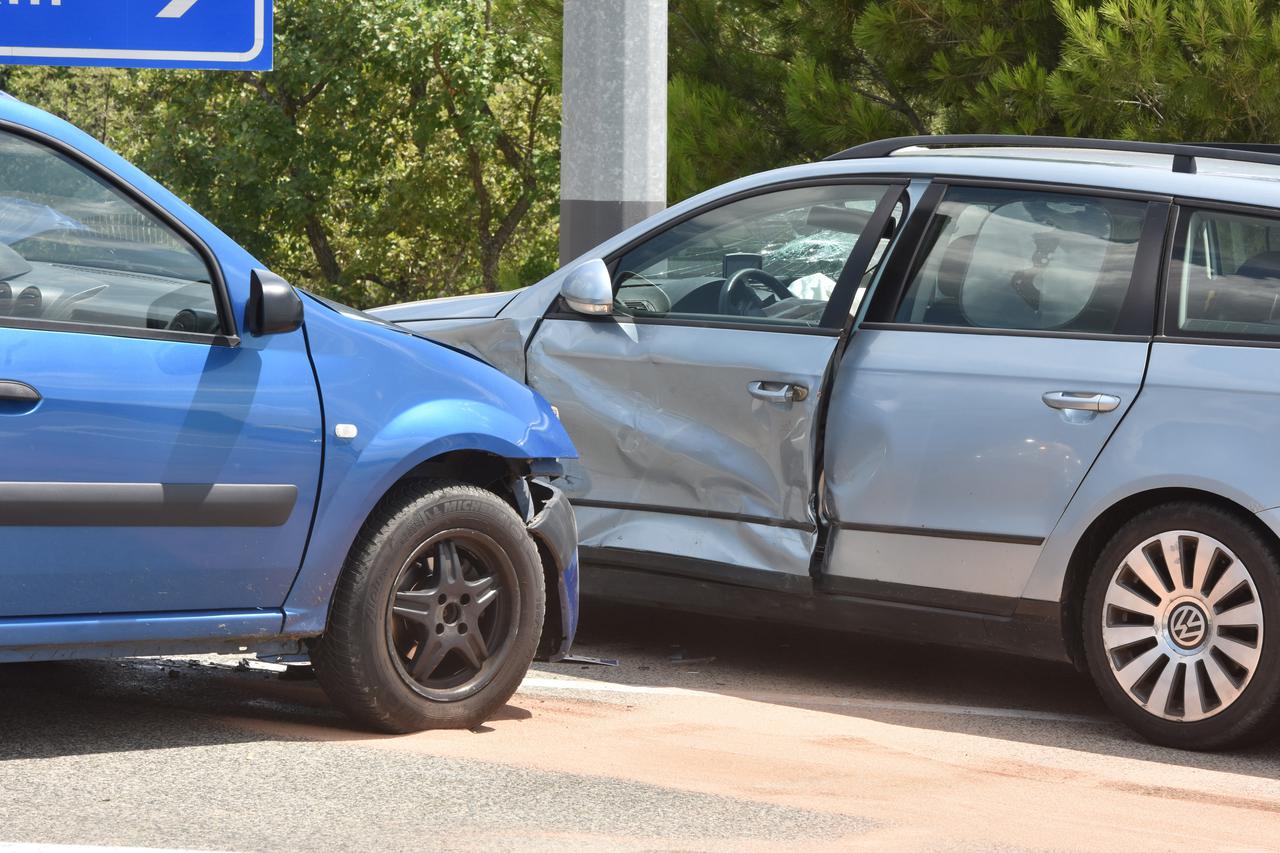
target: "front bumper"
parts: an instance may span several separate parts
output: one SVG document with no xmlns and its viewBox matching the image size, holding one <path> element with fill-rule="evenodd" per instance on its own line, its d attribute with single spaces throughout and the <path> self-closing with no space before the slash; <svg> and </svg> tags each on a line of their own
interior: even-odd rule
<svg viewBox="0 0 1280 853">
<path fill-rule="evenodd" d="M 539 648 L 539 657 L 553 661 L 561 659 L 569 653 L 575 636 L 579 617 L 579 582 L 578 537 L 576 518 L 568 500 L 558 488 L 543 480 L 528 480 L 533 516 L 527 523 L 528 529 L 555 571 L 555 590 L 548 588 L 548 596 L 557 595 L 558 617 L 553 619 L 550 606 L 542 642 Z"/>
</svg>

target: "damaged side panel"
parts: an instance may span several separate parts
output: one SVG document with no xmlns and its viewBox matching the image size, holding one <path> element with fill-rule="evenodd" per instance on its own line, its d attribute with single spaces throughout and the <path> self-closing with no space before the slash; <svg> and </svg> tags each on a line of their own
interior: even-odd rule
<svg viewBox="0 0 1280 853">
<path fill-rule="evenodd" d="M 536 318 L 518 318 L 504 316 L 490 319 L 452 318 L 406 321 L 400 324 L 417 334 L 440 344 L 453 347 L 473 355 L 517 381 L 523 382 L 525 378 L 525 342 L 535 322 Z"/>
<path fill-rule="evenodd" d="M 581 545 L 671 556 L 807 577 L 816 534 L 811 505 L 815 459 L 815 419 L 821 402 L 820 386 L 838 337 L 757 330 L 637 323 L 613 317 L 603 321 L 548 319 L 541 325 L 529 351 L 529 383 L 558 407 L 564 424 L 580 450 L 582 461 L 567 464 L 565 488 L 580 511 Z M 795 384 L 809 391 L 804 400 L 786 402 L 757 399 L 748 390 L 754 382 Z"/>
<path fill-rule="evenodd" d="M 526 352 L 529 341 L 541 319 L 559 293 L 559 286 L 567 270 L 561 270 L 533 287 L 523 289 L 513 294 L 492 294 L 488 295 L 508 297 L 498 315 L 490 317 L 481 316 L 481 312 L 460 309 L 472 297 L 439 300 L 373 309 L 371 314 L 404 326 L 419 335 L 472 354 L 521 383 L 526 382 Z M 492 306 L 500 304 L 496 302 L 486 303 Z"/>
<path fill-rule="evenodd" d="M 565 494 L 545 481 L 536 480 L 528 482 L 529 496 L 528 527 L 544 559 L 550 561 L 549 569 L 554 569 L 554 585 L 548 582 L 547 597 L 555 596 L 554 603 L 549 600 L 547 617 L 539 650 L 539 659 L 559 660 L 567 654 L 572 645 L 578 623 L 579 567 L 577 545 L 579 536 L 574 513 Z"/>
</svg>

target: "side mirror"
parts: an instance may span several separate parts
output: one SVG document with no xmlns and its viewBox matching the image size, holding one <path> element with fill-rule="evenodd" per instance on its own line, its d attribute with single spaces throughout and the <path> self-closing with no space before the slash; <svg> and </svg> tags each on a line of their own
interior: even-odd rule
<svg viewBox="0 0 1280 853">
<path fill-rule="evenodd" d="M 607 267 L 602 260 L 594 259 L 581 264 L 569 273 L 562 284 L 561 295 L 570 309 L 578 313 L 595 316 L 607 315 L 613 312 L 614 303 L 612 279 Z"/>
<path fill-rule="evenodd" d="M 255 336 L 292 332 L 301 327 L 304 315 L 303 303 L 293 287 L 282 278 L 265 270 L 254 270 L 251 275 L 250 292 L 245 313 L 245 326 Z"/>
</svg>

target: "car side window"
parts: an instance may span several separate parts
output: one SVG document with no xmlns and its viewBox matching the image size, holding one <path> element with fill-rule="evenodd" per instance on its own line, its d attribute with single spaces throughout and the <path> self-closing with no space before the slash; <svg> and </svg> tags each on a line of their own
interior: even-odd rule
<svg viewBox="0 0 1280 853">
<path fill-rule="evenodd" d="M 829 300 L 860 236 L 887 187 L 863 185 L 838 185 L 789 189 L 741 199 L 679 223 L 623 255 L 614 266 L 615 306 L 617 313 L 637 317 L 695 319 L 711 325 L 745 323 L 801 327 L 819 327 Z M 871 263 L 873 271 L 889 241 L 886 236 Z"/>
<path fill-rule="evenodd" d="M 0 132 L 0 324 L 9 319 L 32 322 L 45 321 L 134 330 L 167 330 L 212 334 L 222 333 L 212 275 L 203 257 L 181 235 L 110 184 L 67 156 L 18 135 Z"/>
<path fill-rule="evenodd" d="M 1170 315 L 1165 329 L 1173 334 L 1273 339 L 1280 337 L 1280 219 L 1213 211 L 1184 211 L 1169 274 Z"/>
<path fill-rule="evenodd" d="M 1147 206 L 1145 202 L 1059 193 L 960 187 L 948 189 L 931 222 L 913 277 L 895 318 L 896 322 L 965 328 L 1102 333 L 1115 333 L 1130 283 Z"/>
</svg>

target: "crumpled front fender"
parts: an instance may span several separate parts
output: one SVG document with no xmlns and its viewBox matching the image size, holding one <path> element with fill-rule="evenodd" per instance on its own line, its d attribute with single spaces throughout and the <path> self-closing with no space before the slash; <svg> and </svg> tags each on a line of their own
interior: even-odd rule
<svg viewBox="0 0 1280 853">
<path fill-rule="evenodd" d="M 371 511 L 396 482 L 424 463 L 454 451 L 479 451 L 514 462 L 573 457 L 577 452 L 548 402 L 535 392 L 470 357 L 375 322 L 361 322 L 325 308 L 308 306 L 306 330 L 324 407 L 325 424 L 322 484 L 310 541 L 297 578 L 285 604 L 285 632 L 296 636 L 322 633 L 332 592 L 351 544 Z M 347 436 L 354 427 L 355 437 L 338 438 L 339 425 Z"/>
<path fill-rule="evenodd" d="M 540 658 L 554 661 L 564 658 L 569 652 L 576 634 L 579 609 L 579 585 L 578 532 L 575 515 L 568 499 L 560 489 L 541 481 L 529 482 L 533 516 L 528 522 L 529 531 L 540 547 L 540 551 L 549 556 L 555 575 L 555 586 L 548 585 L 547 592 L 548 598 L 554 595 L 558 598 L 558 620 L 548 620 L 539 649 Z"/>
</svg>

